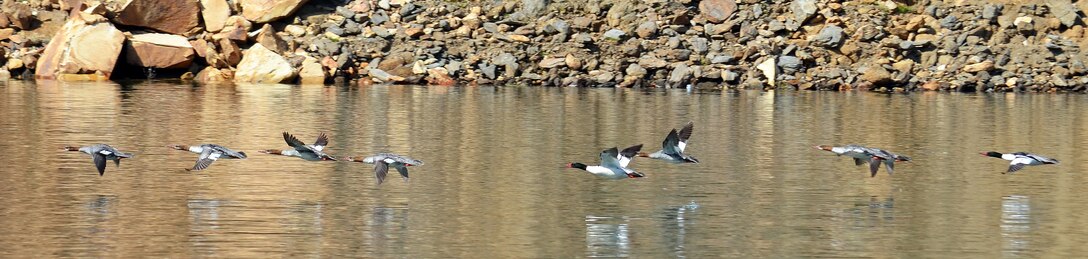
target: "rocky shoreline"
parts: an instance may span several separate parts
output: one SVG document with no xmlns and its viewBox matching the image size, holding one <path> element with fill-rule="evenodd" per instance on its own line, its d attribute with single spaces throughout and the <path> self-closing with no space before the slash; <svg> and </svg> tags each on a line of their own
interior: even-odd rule
<svg viewBox="0 0 1088 259">
<path fill-rule="evenodd" d="M 618 0 L 590 1 L 540 0 L 441 1 L 425 0 L 144 0 L 115 1 L 51 0 L 3 1 L 0 16 L 0 79 L 83 80 L 178 78 L 204 83 L 240 82 L 323 84 L 510 85 L 617 87 L 694 87 L 698 89 L 767 89 L 907 91 L 990 91 L 1083 92 L 1087 90 L 1085 21 L 1080 17 L 1088 8 L 1088 1 L 1048 0 L 1039 2 L 951 0 L 944 1 L 818 0 L 776 1 L 742 0 Z"/>
</svg>

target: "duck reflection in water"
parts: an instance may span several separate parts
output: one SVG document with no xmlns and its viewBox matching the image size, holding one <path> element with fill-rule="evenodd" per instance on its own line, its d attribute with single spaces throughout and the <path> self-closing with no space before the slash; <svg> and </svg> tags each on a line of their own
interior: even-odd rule
<svg viewBox="0 0 1088 259">
<path fill-rule="evenodd" d="M 97 195 L 94 199 L 87 203 L 87 209 L 90 214 L 88 219 L 90 224 L 88 231 L 93 236 L 95 236 L 109 232 L 102 227 L 115 215 L 111 210 L 117 198 L 113 196 L 101 195 Z"/>
<path fill-rule="evenodd" d="M 380 251 L 378 254 L 404 254 L 408 252 L 406 249 L 409 245 L 404 238 L 408 232 L 408 208 L 374 207 L 370 218 L 366 224 L 368 237 L 365 243 L 366 249 L 374 249 Z"/>
<path fill-rule="evenodd" d="M 1032 209 L 1030 203 L 1030 197 L 1021 195 L 1011 195 L 1002 197 L 1001 220 L 1001 231 L 1003 242 L 1002 250 L 1005 257 L 1030 257 L 1028 253 L 1031 248 L 1028 239 L 1033 231 L 1032 226 L 1033 224 L 1031 216 Z"/>
<path fill-rule="evenodd" d="M 586 242 L 588 257 L 625 257 L 629 256 L 631 245 L 629 234 L 629 220 L 625 217 L 616 218 L 587 215 L 585 220 L 586 224 Z"/>
<path fill-rule="evenodd" d="M 698 210 L 700 206 L 695 201 L 691 201 L 687 204 L 669 207 L 664 210 L 662 220 L 666 241 L 673 250 L 673 256 L 677 258 L 686 258 L 685 243 L 688 226 L 692 224 L 690 216 Z"/>
</svg>

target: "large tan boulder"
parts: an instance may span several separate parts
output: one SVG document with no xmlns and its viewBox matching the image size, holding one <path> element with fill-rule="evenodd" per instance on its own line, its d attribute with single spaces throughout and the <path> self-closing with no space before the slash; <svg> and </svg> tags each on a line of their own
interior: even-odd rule
<svg viewBox="0 0 1088 259">
<path fill-rule="evenodd" d="M 35 77 L 41 79 L 56 79 L 64 74 L 100 74 L 107 78 L 111 75 L 125 40 L 125 36 L 102 16 L 90 14 L 76 13 L 70 17 L 49 43 L 36 64 Z"/>
<path fill-rule="evenodd" d="M 241 7 L 243 16 L 250 21 L 258 23 L 266 23 L 289 15 L 296 11 L 301 6 L 308 1 L 306 0 L 238 0 Z"/>
<path fill-rule="evenodd" d="M 306 56 L 301 65 L 299 75 L 301 85 L 302 84 L 322 84 L 326 81 L 327 75 L 323 67 L 318 60 L 312 57 Z"/>
<path fill-rule="evenodd" d="M 235 72 L 234 79 L 235 82 L 269 83 L 287 83 L 294 79 L 296 75 L 294 70 L 285 58 L 259 44 L 255 44 L 245 51 L 244 55 Z"/>
<path fill-rule="evenodd" d="M 195 53 L 193 47 L 185 37 L 170 34 L 152 33 L 134 34 L 125 46 L 125 51 L 126 63 L 142 67 L 150 67 L 168 69 L 185 68 L 189 66 L 195 57 Z"/>
<path fill-rule="evenodd" d="M 231 16 L 231 10 L 229 5 L 226 0 L 200 0 L 201 10 L 201 14 L 203 18 L 206 30 L 210 32 L 217 32 L 223 29 L 227 19 Z"/>
<path fill-rule="evenodd" d="M 184 35 L 191 30 L 199 25 L 199 18 L 200 8 L 196 0 L 129 0 L 116 15 L 115 22 L 125 25 L 143 27 L 148 28 L 167 33 Z"/>
</svg>

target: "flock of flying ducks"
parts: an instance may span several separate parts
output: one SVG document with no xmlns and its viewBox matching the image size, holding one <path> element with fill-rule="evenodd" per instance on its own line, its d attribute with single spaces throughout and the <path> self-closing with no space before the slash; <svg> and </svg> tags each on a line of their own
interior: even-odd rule
<svg viewBox="0 0 1088 259">
<path fill-rule="evenodd" d="M 668 134 L 662 144 L 662 149 L 654 153 L 648 154 L 640 152 L 643 145 L 639 144 L 626 148 L 621 151 L 614 147 L 600 152 L 600 165 L 588 165 L 576 162 L 567 164 L 566 168 L 576 168 L 604 178 L 618 179 L 646 177 L 644 174 L 628 168 L 631 161 L 634 157 L 646 157 L 663 160 L 675 163 L 698 163 L 698 160 L 683 152 L 692 133 L 693 122 L 689 122 L 678 132 L 675 128 Z M 838 155 L 851 157 L 858 166 L 868 164 L 871 177 L 875 177 L 882 163 L 890 176 L 893 172 L 895 162 L 909 162 L 911 158 L 882 149 L 851 144 L 840 147 L 821 145 L 815 147 L 816 149 L 828 151 Z M 1002 153 L 990 151 L 979 153 L 984 156 L 999 158 L 1010 161 L 1010 167 L 1002 174 L 1016 172 L 1027 166 L 1050 164 L 1059 164 L 1058 160 L 1026 152 Z"/>
<path fill-rule="evenodd" d="M 327 135 L 321 133 L 313 144 L 308 145 L 286 132 L 281 133 L 285 141 L 292 149 L 276 149 L 262 150 L 258 152 L 268 154 L 298 157 L 308 161 L 338 161 L 335 157 L 323 152 L 329 141 Z M 395 168 L 407 182 L 409 178 L 407 167 L 423 165 L 421 161 L 397 154 L 387 153 L 381 153 L 362 158 L 347 157 L 345 161 L 373 164 L 377 184 L 381 184 L 384 180 L 390 167 Z M 202 144 L 197 146 L 181 145 L 171 145 L 167 147 L 199 154 L 196 164 L 191 168 L 185 170 L 197 171 L 206 169 L 214 162 L 220 158 L 233 159 L 247 159 L 247 154 L 241 151 L 235 151 L 223 146 L 215 144 Z M 133 153 L 124 153 L 106 144 L 97 144 L 83 147 L 64 146 L 63 150 L 83 152 L 91 155 L 100 176 L 104 174 L 107 160 L 112 160 L 118 168 L 121 159 L 134 157 Z"/>
<path fill-rule="evenodd" d="M 688 122 L 680 130 L 672 129 L 662 143 L 662 149 L 653 153 L 640 152 L 643 145 L 639 144 L 620 150 L 616 146 L 600 152 L 600 165 L 588 165 L 576 162 L 568 163 L 566 167 L 580 169 L 600 177 L 612 179 L 639 178 L 645 175 L 627 167 L 634 157 L 646 157 L 676 163 L 699 163 L 698 159 L 683 152 L 693 131 L 693 122 Z M 851 157 L 858 166 L 868 164 L 871 177 L 875 177 L 882 163 L 890 176 L 893 172 L 895 162 L 909 162 L 911 158 L 882 149 L 851 144 L 839 147 L 824 145 L 816 146 L 816 149 L 828 151 L 838 155 Z M 267 154 L 298 157 L 310 161 L 337 161 L 335 157 L 323 152 L 328 143 L 328 136 L 321 132 L 313 144 L 308 145 L 286 132 L 282 132 L 283 138 L 292 149 L 272 149 L 258 151 Z M 347 157 L 345 161 L 373 164 L 377 184 L 382 184 L 390 167 L 395 168 L 407 182 L 409 178 L 407 167 L 423 165 L 422 161 L 391 153 L 381 153 L 362 158 Z M 197 146 L 173 145 L 167 147 L 199 154 L 196 164 L 188 170 L 196 171 L 208 168 L 212 163 L 220 158 L 233 159 L 244 159 L 248 156 L 242 151 L 235 151 L 223 146 L 214 144 L 202 144 Z M 132 153 L 124 153 L 106 144 L 96 144 L 82 147 L 65 146 L 63 150 L 83 152 L 91 155 L 100 176 L 104 174 L 107 160 L 112 160 L 118 168 L 121 159 L 134 157 Z M 1005 173 L 1013 173 L 1027 166 L 1050 164 L 1059 164 L 1058 160 L 1026 152 L 1002 153 L 991 151 L 979 154 L 985 156 L 999 158 L 1010 161 L 1010 166 Z"/>
</svg>

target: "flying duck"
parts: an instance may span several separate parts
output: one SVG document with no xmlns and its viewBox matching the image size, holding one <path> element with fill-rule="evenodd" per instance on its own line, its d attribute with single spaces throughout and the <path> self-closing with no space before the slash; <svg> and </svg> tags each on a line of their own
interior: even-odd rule
<svg viewBox="0 0 1088 259">
<path fill-rule="evenodd" d="M 187 169 L 185 170 L 196 171 L 203 170 L 210 166 L 215 161 L 221 157 L 224 157 L 230 159 L 244 159 L 248 157 L 244 152 L 232 150 L 223 146 L 215 144 L 202 144 L 197 146 L 177 145 L 166 146 L 174 149 L 187 151 L 200 154 L 196 163 L 191 169 Z"/>
<path fill-rule="evenodd" d="M 600 177 L 614 179 L 635 178 L 644 177 L 645 175 L 622 166 L 619 158 L 621 154 L 618 148 L 614 147 L 609 149 L 605 150 L 600 153 L 600 165 L 590 166 L 578 162 L 572 163 L 568 163 L 566 167 L 584 170 Z"/>
<path fill-rule="evenodd" d="M 335 161 L 335 158 L 323 152 L 322 151 L 328 143 L 328 137 L 324 133 L 320 133 L 316 141 L 311 145 L 307 145 L 296 138 L 287 132 L 283 132 L 282 135 L 287 144 L 293 148 L 293 150 L 276 150 L 272 149 L 258 151 L 261 153 L 300 157 L 301 158 L 310 161 L 323 161 L 328 160 Z"/>
<path fill-rule="evenodd" d="M 407 167 L 423 165 L 422 161 L 396 154 L 388 153 L 380 153 L 375 155 L 370 156 L 360 159 L 353 157 L 346 157 L 347 161 L 371 164 L 375 165 L 374 170 L 378 185 L 382 183 L 387 175 L 389 167 L 395 168 L 402 176 L 405 182 L 409 181 L 409 176 Z"/>
<path fill-rule="evenodd" d="M 684 153 L 687 143 L 692 133 L 694 123 L 689 121 L 679 132 L 673 128 L 662 143 L 662 150 L 649 154 L 639 152 L 637 156 L 664 160 L 676 163 L 698 163 L 699 161 L 695 158 Z"/>
<path fill-rule="evenodd" d="M 1058 160 L 1037 155 L 1025 152 L 1017 152 L 1004 154 L 993 151 L 979 153 L 984 156 L 999 158 L 1010 161 L 1010 165 L 1005 173 L 1012 173 L 1020 170 L 1026 166 L 1042 165 L 1047 164 L 1059 164 Z"/>
<path fill-rule="evenodd" d="M 130 153 L 124 153 L 106 144 L 95 144 L 95 145 L 80 147 L 67 146 L 63 147 L 63 150 L 70 151 L 76 151 L 86 153 L 92 156 L 94 163 L 101 177 L 103 176 L 106 168 L 106 160 L 113 160 L 116 166 L 119 167 L 120 160 L 123 158 L 132 158 L 134 155 Z"/>
</svg>

